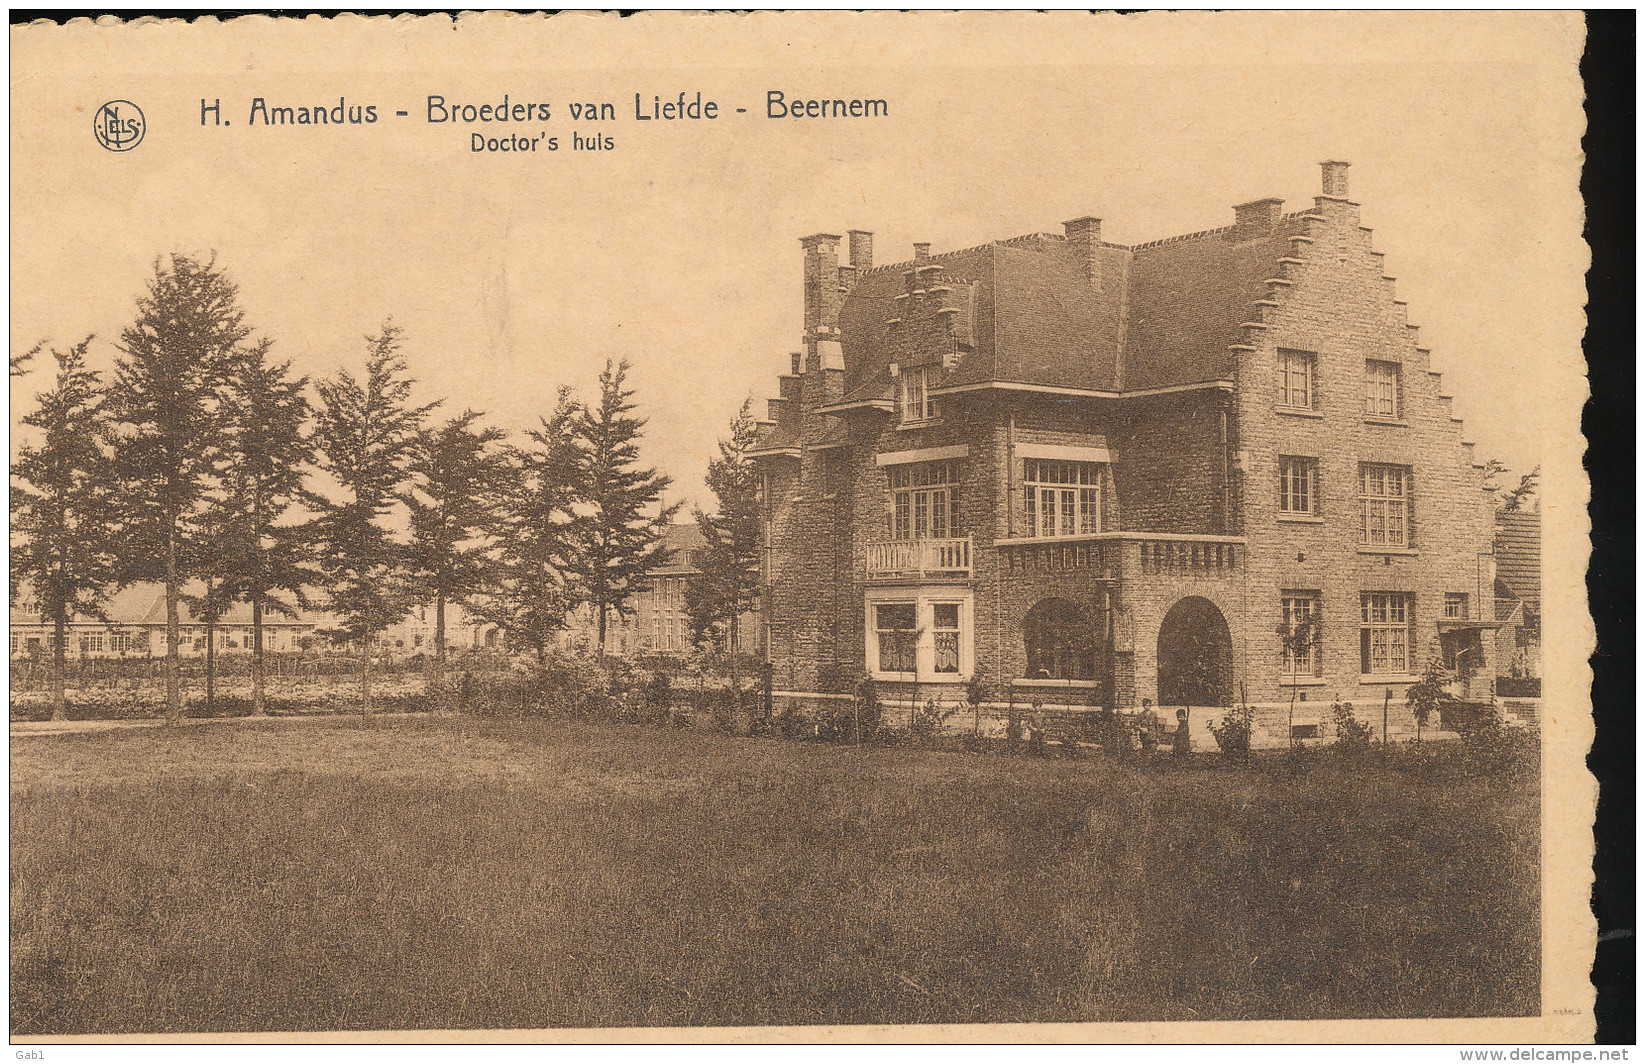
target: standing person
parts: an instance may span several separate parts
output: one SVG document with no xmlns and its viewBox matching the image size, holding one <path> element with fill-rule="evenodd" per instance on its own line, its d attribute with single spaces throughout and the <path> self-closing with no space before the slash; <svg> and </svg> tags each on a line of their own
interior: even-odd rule
<svg viewBox="0 0 1645 1064">
<path fill-rule="evenodd" d="M 1189 710 L 1185 707 L 1177 709 L 1177 726 L 1173 740 L 1173 755 L 1180 757 L 1185 757 L 1190 753 Z"/>
</svg>

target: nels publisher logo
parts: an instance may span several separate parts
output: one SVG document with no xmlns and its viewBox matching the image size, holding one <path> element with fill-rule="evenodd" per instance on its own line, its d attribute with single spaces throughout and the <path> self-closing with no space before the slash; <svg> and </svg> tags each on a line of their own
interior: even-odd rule
<svg viewBox="0 0 1645 1064">
<path fill-rule="evenodd" d="M 146 129 L 144 117 L 140 109 L 133 103 L 123 100 L 107 102 L 99 108 L 94 118 L 94 134 L 98 143 L 107 150 L 118 152 L 128 151 L 137 146 L 143 139 Z"/>
</svg>

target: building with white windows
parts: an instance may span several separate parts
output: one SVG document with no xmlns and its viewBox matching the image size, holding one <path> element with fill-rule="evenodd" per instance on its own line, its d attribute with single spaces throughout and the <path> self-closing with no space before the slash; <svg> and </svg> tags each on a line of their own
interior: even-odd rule
<svg viewBox="0 0 1645 1064">
<path fill-rule="evenodd" d="M 1192 708 L 1196 742 L 1207 741 L 1203 723 L 1240 698 L 1259 705 L 1259 741 L 1284 742 L 1288 703 L 1297 701 L 1296 736 L 1330 738 L 1331 701 L 1399 705 L 1431 655 L 1443 658 L 1480 697 L 1496 674 L 1496 619 L 1491 497 L 1441 384 L 1348 194 L 1346 162 L 1323 163 L 1323 192 L 1298 212 L 1271 198 L 1235 206 L 1232 225 L 1131 246 L 1102 241 L 1099 219 L 938 255 L 916 243 L 912 260 L 876 266 L 871 233 L 831 234 L 803 238 L 804 333 L 754 451 L 763 473 L 766 531 L 764 620 L 777 688 L 800 695 L 850 692 L 865 673 L 880 682 L 882 697 L 957 700 L 973 675 L 1022 701 Z"/>
</svg>

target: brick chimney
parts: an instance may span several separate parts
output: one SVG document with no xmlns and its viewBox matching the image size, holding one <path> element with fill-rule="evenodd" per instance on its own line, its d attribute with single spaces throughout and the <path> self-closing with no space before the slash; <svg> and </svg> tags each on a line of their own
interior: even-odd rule
<svg viewBox="0 0 1645 1064">
<path fill-rule="evenodd" d="M 848 235 L 849 247 L 848 256 L 850 264 L 858 275 L 872 268 L 873 264 L 873 232 L 858 230 L 849 230 Z"/>
<path fill-rule="evenodd" d="M 1267 236 L 1273 232 L 1281 217 L 1283 200 L 1278 198 L 1263 198 L 1234 206 L 1235 219 L 1230 238 L 1236 242 Z"/>
<path fill-rule="evenodd" d="M 917 242 L 913 244 L 914 250 L 914 261 L 923 261 L 930 258 L 930 252 L 931 244 L 928 242 Z"/>
<path fill-rule="evenodd" d="M 1345 161 L 1329 160 L 1321 163 L 1322 179 L 1322 194 L 1327 197 L 1342 199 L 1348 199 L 1349 193 L 1347 171 L 1350 164 Z"/>
<path fill-rule="evenodd" d="M 839 305 L 841 301 L 838 272 L 838 249 L 841 236 L 828 234 L 815 234 L 801 238 L 804 257 L 804 335 L 807 340 L 813 339 L 821 332 L 831 332 L 836 325 Z"/>
<path fill-rule="evenodd" d="M 1075 249 L 1080 258 L 1088 282 L 1094 290 L 1101 290 L 1101 275 L 1098 255 L 1101 242 L 1101 219 L 1087 216 L 1063 222 L 1067 242 Z"/>
</svg>

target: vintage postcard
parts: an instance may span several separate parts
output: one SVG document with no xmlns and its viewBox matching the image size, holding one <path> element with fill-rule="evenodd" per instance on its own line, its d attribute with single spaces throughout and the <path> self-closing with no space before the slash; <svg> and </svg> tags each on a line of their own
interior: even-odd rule
<svg viewBox="0 0 1645 1064">
<path fill-rule="evenodd" d="M 676 13 L 70 21 L 11 27 L 10 1029 L 15 1041 L 216 1039 L 1551 1043 L 1593 1038 L 1588 553 L 1584 440 L 1581 15 L 1573 13 Z"/>
</svg>

